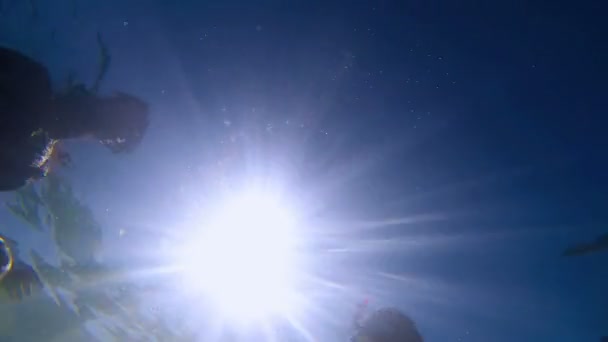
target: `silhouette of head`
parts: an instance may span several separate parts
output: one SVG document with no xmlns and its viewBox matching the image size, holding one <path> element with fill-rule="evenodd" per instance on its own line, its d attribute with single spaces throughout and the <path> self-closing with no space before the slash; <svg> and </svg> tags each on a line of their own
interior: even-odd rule
<svg viewBox="0 0 608 342">
<path fill-rule="evenodd" d="M 382 308 L 373 313 L 366 319 L 362 323 L 356 335 L 351 340 L 357 342 L 423 342 L 423 339 L 418 330 L 413 320 L 398 310 L 393 308 Z"/>
</svg>

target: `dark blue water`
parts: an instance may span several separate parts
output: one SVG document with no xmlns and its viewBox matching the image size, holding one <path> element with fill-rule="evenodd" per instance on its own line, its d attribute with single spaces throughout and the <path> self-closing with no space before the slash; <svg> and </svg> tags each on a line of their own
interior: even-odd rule
<svg viewBox="0 0 608 342">
<path fill-rule="evenodd" d="M 58 171 L 74 189 L 75 196 L 91 208 L 105 235 L 99 260 L 110 269 L 126 269 L 138 286 L 146 282 L 134 273 L 168 262 L 158 247 L 169 233 L 170 250 L 183 248 L 177 242 L 213 205 L 219 187 L 236 189 L 259 178 L 281 186 L 297 208 L 315 260 L 311 273 L 339 287 L 319 291 L 319 284 L 301 290 L 310 303 L 294 324 L 284 317 L 271 324 L 280 340 L 343 341 L 349 337 L 356 304 L 369 297 L 372 309 L 390 304 L 410 314 L 428 341 L 596 341 L 608 332 L 608 254 L 599 252 L 579 257 L 561 257 L 563 250 L 608 232 L 608 181 L 604 129 L 606 58 L 601 2 L 499 3 L 425 1 L 303 2 L 89 1 L 5 1 L 1 1 L 0 44 L 20 50 L 47 66 L 58 89 L 71 71 L 82 81 L 92 83 L 98 64 L 97 32 L 102 33 L 113 60 L 101 90 L 106 95 L 120 90 L 137 95 L 151 104 L 151 124 L 144 140 L 133 154 L 118 156 L 87 142 L 67 142 L 75 166 Z M 130 308 L 104 316 L 99 292 L 114 291 L 107 285 L 60 289 L 61 307 L 51 299 L 48 289 L 20 302 L 0 303 L 0 341 L 85 341 L 90 333 L 102 341 L 164 339 L 154 328 L 161 321 L 175 331 L 207 341 L 221 338 L 216 332 L 217 315 L 204 304 L 188 301 L 175 289 L 173 275 L 156 275 L 151 282 L 164 285 L 114 301 Z M 57 250 L 48 231 L 35 232 L 2 208 L 0 231 L 16 240 L 25 259 L 32 248 L 58 266 Z M 266 340 L 259 326 L 242 330 L 226 327 L 240 340 Z M 75 316 L 77 298 L 88 298 L 95 314 Z M 120 337 L 117 325 L 129 331 L 130 337 Z M 2 193 L 2 200 L 12 199 L 13 193 Z M 96 282 L 110 277 L 99 273 Z"/>
</svg>

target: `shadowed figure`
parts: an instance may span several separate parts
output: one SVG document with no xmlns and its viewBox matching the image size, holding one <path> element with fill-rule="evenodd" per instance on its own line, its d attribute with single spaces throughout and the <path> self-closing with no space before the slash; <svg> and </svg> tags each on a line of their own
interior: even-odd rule
<svg viewBox="0 0 608 342">
<path fill-rule="evenodd" d="M 68 161 L 67 155 L 59 150 L 56 143 L 63 140 L 84 138 L 96 140 L 114 153 L 129 152 L 139 145 L 148 127 L 148 105 L 140 99 L 122 92 L 111 96 L 100 96 L 94 91 L 98 86 L 99 78 L 91 91 L 81 84 L 72 85 L 64 93 L 53 93 L 48 71 L 44 66 L 17 51 L 6 48 L 0 48 L 0 191 L 8 191 L 15 190 L 25 185 L 28 180 L 36 180 L 45 176 L 53 161 L 63 163 Z"/>
<path fill-rule="evenodd" d="M 356 323 L 357 332 L 351 339 L 352 342 L 423 342 L 423 338 L 419 332 L 413 320 L 395 308 L 382 308 L 372 313 L 366 318 L 357 317 L 362 321 Z"/>
</svg>

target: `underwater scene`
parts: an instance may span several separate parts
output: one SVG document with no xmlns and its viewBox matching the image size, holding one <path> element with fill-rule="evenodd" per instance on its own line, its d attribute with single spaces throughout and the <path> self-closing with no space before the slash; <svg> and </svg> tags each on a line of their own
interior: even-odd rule
<svg viewBox="0 0 608 342">
<path fill-rule="evenodd" d="M 379 0 L 337 1 L 0 0 L 0 342 L 151 341 L 155 342 L 292 341 L 417 342 L 608 341 L 608 155 L 605 130 L 605 83 L 608 45 L 601 43 L 608 26 L 603 17 L 605 4 L 589 1 L 516 2 Z"/>
</svg>

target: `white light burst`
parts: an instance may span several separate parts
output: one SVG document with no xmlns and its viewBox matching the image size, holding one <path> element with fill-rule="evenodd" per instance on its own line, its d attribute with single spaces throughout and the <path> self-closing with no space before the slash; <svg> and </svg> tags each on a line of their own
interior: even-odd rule
<svg viewBox="0 0 608 342">
<path fill-rule="evenodd" d="M 185 251 L 180 253 L 181 268 L 186 276 L 184 282 L 190 290 L 199 291 L 212 301 L 225 317 L 239 321 L 249 321 L 262 320 L 274 315 L 291 315 L 295 309 L 296 296 L 294 288 L 294 276 L 297 268 L 296 237 L 297 231 L 294 218 L 276 197 L 262 191 L 254 190 L 229 198 L 213 211 L 195 238 L 191 238 Z"/>
</svg>

